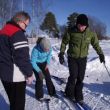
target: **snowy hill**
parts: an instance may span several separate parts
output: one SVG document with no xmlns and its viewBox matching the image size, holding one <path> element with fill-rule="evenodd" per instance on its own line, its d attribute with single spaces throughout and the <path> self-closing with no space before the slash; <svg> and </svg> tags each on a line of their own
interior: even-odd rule
<svg viewBox="0 0 110 110">
<path fill-rule="evenodd" d="M 89 105 L 91 108 L 91 110 L 110 110 L 110 77 L 108 74 L 106 69 L 103 64 L 101 64 L 98 57 L 96 53 L 90 45 L 90 47 L 87 65 L 85 78 L 84 81 L 84 90 L 83 88 L 84 95 L 84 99 L 85 103 Z M 68 71 L 66 53 L 65 56 L 65 63 L 64 65 L 60 65 L 58 59 L 58 55 L 61 41 L 56 39 L 51 39 L 50 38 L 53 49 L 53 52 L 52 57 L 51 64 L 49 68 L 51 73 L 52 79 L 53 82 L 57 91 L 57 93 L 59 97 L 59 100 L 58 98 L 54 98 L 48 103 L 42 102 L 44 103 L 39 102 L 35 99 L 34 92 L 35 92 L 34 87 L 35 82 L 34 81 L 32 85 L 27 85 L 26 92 L 26 105 L 25 110 L 77 110 L 75 106 L 69 101 L 62 97 L 62 95 L 60 92 L 60 90 L 64 90 L 65 88 L 67 79 L 69 74 Z M 110 41 L 101 41 L 100 44 L 104 52 L 106 60 L 106 66 L 110 73 Z M 0 110 L 9 110 L 9 104 L 8 99 L 1 83 L 0 81 Z M 45 80 L 44 83 L 44 87 L 45 97 L 48 97 L 46 88 L 45 84 Z M 32 50 L 33 46 L 34 45 L 30 45 L 30 50 Z M 31 54 L 31 51 L 30 52 Z"/>
</svg>

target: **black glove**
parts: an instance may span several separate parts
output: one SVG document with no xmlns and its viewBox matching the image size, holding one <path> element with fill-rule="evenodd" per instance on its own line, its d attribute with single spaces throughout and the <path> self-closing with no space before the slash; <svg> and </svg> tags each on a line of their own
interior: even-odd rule
<svg viewBox="0 0 110 110">
<path fill-rule="evenodd" d="M 64 53 L 59 53 L 59 56 L 58 54 L 60 64 L 63 64 L 64 62 Z"/>
<path fill-rule="evenodd" d="M 99 54 L 99 57 L 101 64 L 102 62 L 105 63 L 105 56 L 103 54 Z"/>
<path fill-rule="evenodd" d="M 38 73 L 40 80 L 43 80 L 44 78 L 44 74 L 41 72 Z"/>
</svg>

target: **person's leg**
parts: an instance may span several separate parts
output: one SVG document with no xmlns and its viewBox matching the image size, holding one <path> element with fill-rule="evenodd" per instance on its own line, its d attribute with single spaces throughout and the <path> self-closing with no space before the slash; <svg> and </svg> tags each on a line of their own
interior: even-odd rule
<svg viewBox="0 0 110 110">
<path fill-rule="evenodd" d="M 10 104 L 10 110 L 24 110 L 25 106 L 25 94 L 26 82 L 22 82 L 14 83 L 16 82 L 12 83 L 14 82 L 8 82 L 2 81 L 4 87 L 8 96 Z"/>
<path fill-rule="evenodd" d="M 15 91 L 16 90 L 15 94 L 16 92 L 15 98 L 16 96 L 15 106 L 14 110 L 25 110 L 25 96 L 26 86 L 26 82 L 17 82 L 16 85 L 15 89 L 16 87 Z"/>
<path fill-rule="evenodd" d="M 40 73 L 38 73 L 34 70 L 35 77 L 36 77 L 35 90 L 35 95 L 36 99 L 40 100 L 38 99 L 43 98 L 43 81 L 41 80 L 40 79 L 38 74 Z"/>
<path fill-rule="evenodd" d="M 83 87 L 83 83 L 85 72 L 87 60 L 87 58 L 82 58 L 78 60 L 78 75 L 76 84 L 75 89 L 75 97 L 76 101 L 80 101 L 83 100 L 83 95 L 82 91 Z"/>
<path fill-rule="evenodd" d="M 48 69 L 47 69 L 43 71 L 43 73 L 45 77 L 47 89 L 50 96 L 52 96 L 56 95 L 56 93 L 55 88 L 51 79 L 50 73 Z"/>
<path fill-rule="evenodd" d="M 14 108 L 15 104 L 15 95 L 14 97 L 15 93 L 15 91 L 14 93 L 13 88 L 16 88 L 13 86 L 15 85 L 10 82 L 2 81 L 2 83 L 7 94 L 10 104 L 10 110 L 14 110 L 15 106 Z"/>
<path fill-rule="evenodd" d="M 73 58 L 69 57 L 68 56 L 68 60 L 69 74 L 70 74 L 68 78 L 68 80 L 65 91 L 66 96 L 70 97 L 70 98 L 74 99 L 74 90 L 77 78 L 78 70 L 77 60 Z"/>
</svg>

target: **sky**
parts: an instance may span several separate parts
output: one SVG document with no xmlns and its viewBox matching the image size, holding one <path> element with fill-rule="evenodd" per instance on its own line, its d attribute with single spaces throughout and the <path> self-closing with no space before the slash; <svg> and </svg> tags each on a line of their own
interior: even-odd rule
<svg viewBox="0 0 110 110">
<path fill-rule="evenodd" d="M 97 18 L 107 26 L 107 35 L 110 36 L 110 11 L 109 13 L 110 9 L 110 0 L 52 0 L 52 4 L 49 8 L 49 12 L 50 11 L 54 13 L 58 24 L 66 24 L 67 22 L 67 17 L 74 12 L 83 13 Z"/>
</svg>

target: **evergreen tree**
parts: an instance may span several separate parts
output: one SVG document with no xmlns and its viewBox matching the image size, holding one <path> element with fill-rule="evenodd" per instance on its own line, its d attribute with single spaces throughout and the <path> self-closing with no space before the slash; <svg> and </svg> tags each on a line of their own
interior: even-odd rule
<svg viewBox="0 0 110 110">
<path fill-rule="evenodd" d="M 68 20 L 67 25 L 68 23 L 68 28 L 70 28 L 74 26 L 75 26 L 77 18 L 77 17 L 79 14 L 75 12 L 73 13 L 67 18 Z"/>
<path fill-rule="evenodd" d="M 42 29 L 40 30 L 48 31 L 48 33 L 53 33 L 54 38 L 57 33 L 58 35 L 58 29 L 55 16 L 52 12 L 48 12 L 45 17 L 43 22 L 40 27 Z"/>
</svg>

